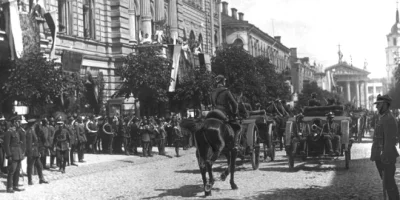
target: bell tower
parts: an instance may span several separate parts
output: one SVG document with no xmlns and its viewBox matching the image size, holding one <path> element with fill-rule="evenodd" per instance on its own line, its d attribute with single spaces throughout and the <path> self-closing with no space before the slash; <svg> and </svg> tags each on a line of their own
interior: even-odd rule
<svg viewBox="0 0 400 200">
<path fill-rule="evenodd" d="M 390 87 L 395 81 L 394 82 L 393 72 L 396 68 L 398 64 L 399 62 L 400 64 L 400 24 L 398 6 L 398 2 L 396 2 L 397 6 L 396 7 L 396 15 L 395 22 L 391 29 L 390 33 L 387 36 L 386 58 L 386 69 L 388 85 L 388 90 Z"/>
</svg>

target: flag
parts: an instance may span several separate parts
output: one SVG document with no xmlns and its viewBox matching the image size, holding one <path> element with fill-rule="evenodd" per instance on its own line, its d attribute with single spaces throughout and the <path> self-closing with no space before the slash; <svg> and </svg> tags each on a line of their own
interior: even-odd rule
<svg viewBox="0 0 400 200">
<path fill-rule="evenodd" d="M 56 19 L 57 12 L 53 12 L 51 13 L 46 13 L 45 12 L 44 17 L 49 27 L 51 33 L 52 39 L 52 43 L 49 55 L 50 60 L 51 59 L 55 57 L 55 48 L 56 42 L 57 36 L 56 38 L 57 32 L 58 21 L 53 19 Z"/>
<path fill-rule="evenodd" d="M 171 74 L 171 78 L 172 80 L 169 88 L 169 92 L 174 92 L 175 90 L 176 82 L 179 69 L 179 63 L 181 51 L 181 45 L 174 45 L 173 54 L 173 60 Z"/>
<path fill-rule="evenodd" d="M 19 13 L 18 8 L 18 2 L 16 1 L 11 1 L 13 2 L 9 2 L 10 20 L 11 29 L 11 33 L 13 38 L 13 46 L 15 50 L 16 55 L 15 53 L 16 58 L 20 58 L 22 56 L 23 50 L 22 30 L 21 29 Z"/>
</svg>

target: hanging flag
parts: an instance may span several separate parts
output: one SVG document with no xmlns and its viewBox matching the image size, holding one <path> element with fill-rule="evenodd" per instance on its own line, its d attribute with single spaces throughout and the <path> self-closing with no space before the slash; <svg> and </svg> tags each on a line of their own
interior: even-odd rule
<svg viewBox="0 0 400 200">
<path fill-rule="evenodd" d="M 56 38 L 57 32 L 58 21 L 53 19 L 56 19 L 57 12 L 53 12 L 51 13 L 46 13 L 45 12 L 44 17 L 47 23 L 51 33 L 52 39 L 52 43 L 49 56 L 49 59 L 51 59 L 55 57 L 55 48 L 56 42 L 57 36 Z"/>
<path fill-rule="evenodd" d="M 179 63 L 181 51 L 181 45 L 174 45 L 173 54 L 173 60 L 171 74 L 171 78 L 172 80 L 169 88 L 169 92 L 174 92 L 175 90 L 176 82 L 179 69 Z"/>
<path fill-rule="evenodd" d="M 11 1 L 13 2 L 9 2 L 10 20 L 11 29 L 11 33 L 13 38 L 15 51 L 16 55 L 16 58 L 20 58 L 22 56 L 23 50 L 22 30 L 21 29 L 19 13 L 18 8 L 18 2 L 16 1 Z"/>
<path fill-rule="evenodd" d="M 158 23 L 163 24 L 164 20 L 165 20 L 164 9 L 164 0 L 155 0 L 154 5 L 155 3 L 155 22 Z"/>
</svg>

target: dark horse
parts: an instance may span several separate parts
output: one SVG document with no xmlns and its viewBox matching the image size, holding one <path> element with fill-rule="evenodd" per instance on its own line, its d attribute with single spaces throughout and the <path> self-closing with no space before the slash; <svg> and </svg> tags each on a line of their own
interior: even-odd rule
<svg viewBox="0 0 400 200">
<path fill-rule="evenodd" d="M 216 160 L 217 160 L 221 153 L 223 153 L 227 159 L 228 167 L 221 175 L 221 179 L 223 182 L 230 173 L 231 175 L 230 180 L 231 188 L 235 190 L 238 188 L 234 181 L 235 163 L 237 155 L 237 150 L 233 148 L 234 146 L 234 132 L 231 126 L 227 125 L 221 114 L 219 110 L 214 110 L 209 113 L 206 118 L 199 130 L 195 132 L 195 139 L 197 150 L 196 155 L 201 173 L 204 186 L 205 196 L 211 196 L 211 190 L 215 181 L 212 170 L 212 166 Z M 208 173 L 209 179 L 206 178 L 206 173 Z"/>
<path fill-rule="evenodd" d="M 283 150 L 283 138 L 285 130 L 286 122 L 290 116 L 289 112 L 287 111 L 279 100 L 274 100 L 276 101 L 270 101 L 266 107 L 266 111 L 268 115 L 269 115 L 273 118 L 276 123 L 276 127 L 277 129 L 275 130 L 276 134 L 276 140 L 279 142 L 280 146 L 280 150 Z"/>
</svg>

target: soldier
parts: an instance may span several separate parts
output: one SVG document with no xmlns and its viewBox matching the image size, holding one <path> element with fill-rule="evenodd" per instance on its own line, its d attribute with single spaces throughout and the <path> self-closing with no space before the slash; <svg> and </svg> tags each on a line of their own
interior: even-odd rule
<svg viewBox="0 0 400 200">
<path fill-rule="evenodd" d="M 143 157 L 147 157 L 149 149 L 150 139 L 149 128 L 148 121 L 146 117 L 142 118 L 144 119 L 140 125 L 140 132 L 142 143 L 142 149 Z"/>
<path fill-rule="evenodd" d="M 48 127 L 49 131 L 49 143 L 50 149 L 49 147 L 50 155 L 50 168 L 54 168 L 54 162 L 56 158 L 56 153 L 52 147 L 53 147 L 53 144 L 55 132 L 55 121 L 54 117 L 50 117 L 49 119 L 49 123 Z"/>
<path fill-rule="evenodd" d="M 294 155 L 297 153 L 298 147 L 300 151 L 300 155 L 306 155 L 305 150 L 306 152 L 307 143 L 306 145 L 307 137 L 307 133 L 310 133 L 309 126 L 303 121 L 304 115 L 300 113 L 300 114 L 296 116 L 296 121 L 294 124 L 293 128 L 294 134 L 292 137 L 292 143 L 293 147 L 292 152 Z"/>
<path fill-rule="evenodd" d="M 216 78 L 217 88 L 213 90 L 212 94 L 211 95 L 212 104 L 214 108 L 223 112 L 229 121 L 229 123 L 234 131 L 234 147 L 237 151 L 239 144 L 239 135 L 240 125 L 238 124 L 237 123 L 235 119 L 238 113 L 238 104 L 231 93 L 227 87 L 225 87 L 226 83 L 226 80 L 224 76 L 220 75 L 219 74 Z"/>
<path fill-rule="evenodd" d="M 42 122 L 41 128 L 40 126 L 36 126 L 37 132 L 36 130 L 36 134 L 39 140 L 39 149 L 41 157 L 40 160 L 44 169 L 50 169 L 46 167 L 46 158 L 47 158 L 50 147 L 50 141 L 49 143 L 50 134 L 49 123 L 47 119 L 48 118 L 43 118 L 41 122 Z"/>
<path fill-rule="evenodd" d="M 164 128 L 165 124 L 164 124 L 165 122 L 163 118 L 160 118 L 158 122 L 158 131 L 157 140 L 159 155 L 165 155 L 165 148 L 166 132 Z"/>
<path fill-rule="evenodd" d="M 6 158 L 4 148 L 4 138 L 5 132 L 6 132 L 8 128 L 7 129 L 7 124 L 3 115 L 1 115 L 0 120 L 0 173 L 6 173 L 5 166 L 6 168 Z"/>
<path fill-rule="evenodd" d="M 39 140 L 43 139 L 38 136 L 36 132 L 41 130 L 38 128 L 38 124 L 36 124 L 36 119 L 29 119 L 28 121 L 28 125 L 26 137 L 26 147 L 27 145 L 26 154 L 28 162 L 27 170 L 28 180 L 28 185 L 33 185 L 32 178 L 32 173 L 33 167 L 35 167 L 37 171 L 39 178 L 39 184 L 45 183 L 45 184 L 49 183 L 44 179 L 43 173 L 43 169 L 42 160 L 40 159 L 42 155 L 41 154 L 45 152 L 40 150 L 40 148 L 44 148 Z"/>
<path fill-rule="evenodd" d="M 7 159 L 8 159 L 8 164 L 7 187 L 7 193 L 14 193 L 14 191 L 24 191 L 24 189 L 18 188 L 19 178 L 20 174 L 21 162 L 24 158 L 24 153 L 25 151 L 23 147 L 22 142 L 23 142 L 21 132 L 17 132 L 17 120 L 19 116 L 15 116 L 10 119 L 10 127 L 5 134 L 4 139 L 4 147 Z"/>
<path fill-rule="evenodd" d="M 57 154 L 57 159 L 59 160 L 61 173 L 65 173 L 66 161 L 68 160 L 70 147 L 69 145 L 70 143 L 70 136 L 69 138 L 70 133 L 68 129 L 65 127 L 64 122 L 61 116 L 57 118 L 57 124 L 59 125 L 58 129 L 55 134 L 53 143 Z"/>
<path fill-rule="evenodd" d="M 73 116 L 68 116 L 67 119 L 67 123 L 65 126 L 69 132 L 70 144 L 69 160 L 69 164 L 72 166 L 79 166 L 74 162 L 76 161 L 74 157 L 74 152 L 77 152 L 77 149 L 78 139 L 74 123 L 75 123 L 74 118 Z"/>
<path fill-rule="evenodd" d="M 105 121 L 105 122 L 102 127 L 102 130 L 104 134 L 104 136 L 102 139 L 102 141 L 103 147 L 102 147 L 104 151 L 108 151 L 109 154 L 112 154 L 113 152 L 112 143 L 113 145 L 114 131 L 112 124 L 111 126 L 112 120 L 112 118 L 111 117 L 107 118 L 106 116 Z"/>
<path fill-rule="evenodd" d="M 87 141 L 86 148 L 87 150 L 91 149 L 93 154 L 96 153 L 96 149 L 95 145 L 96 139 L 97 141 L 98 133 L 97 118 L 93 115 L 92 114 L 89 118 L 88 123 L 87 121 L 85 128 L 86 126 L 87 135 L 88 143 Z"/>
<path fill-rule="evenodd" d="M 395 167 L 396 160 L 399 155 L 396 149 L 397 137 L 397 123 L 393 115 L 389 109 L 392 100 L 389 95 L 378 95 L 377 100 L 374 104 L 376 104 L 376 107 L 379 113 L 379 119 L 375 127 L 374 131 L 373 142 L 371 150 L 371 155 L 370 160 L 375 162 L 377 168 L 381 178 L 383 179 L 385 188 L 388 196 L 390 200 L 399 199 L 399 193 L 397 185 L 394 176 L 395 176 L 396 166 Z"/>
<path fill-rule="evenodd" d="M 124 120 L 124 123 L 122 125 L 122 130 L 121 130 L 123 134 L 123 142 L 124 150 L 126 155 L 130 155 L 129 150 L 130 143 L 129 145 L 131 138 L 129 128 L 130 128 L 129 123 L 129 119 L 127 116 Z"/>
<path fill-rule="evenodd" d="M 173 129 L 174 139 L 174 144 L 176 155 L 176 157 L 180 157 L 179 152 L 180 145 L 181 146 L 183 146 L 183 141 L 184 137 L 183 135 L 177 119 L 175 118 L 173 118 L 171 125 Z"/>
<path fill-rule="evenodd" d="M 328 150 L 328 154 L 331 155 L 339 156 L 340 154 L 340 147 L 341 149 L 340 143 L 341 129 L 339 124 L 333 121 L 334 117 L 335 117 L 333 112 L 329 112 L 327 115 L 327 123 L 324 124 L 322 132 L 323 132 L 323 138 L 325 142 L 325 145 Z M 333 149 L 332 146 L 332 140 L 333 142 Z"/>
<path fill-rule="evenodd" d="M 131 142 L 132 153 L 136 155 L 138 154 L 137 148 L 140 147 L 140 143 L 141 139 L 139 129 L 140 120 L 136 117 L 134 117 L 130 126 Z"/>
<path fill-rule="evenodd" d="M 309 106 L 321 106 L 321 104 L 319 100 L 317 99 L 315 98 L 317 98 L 317 94 L 316 93 L 312 93 L 311 96 L 311 98 L 308 102 Z"/>
<path fill-rule="evenodd" d="M 77 147 L 78 154 L 78 158 L 79 162 L 85 162 L 83 161 L 85 146 L 86 141 L 85 132 L 85 127 L 83 122 L 84 118 L 83 116 L 79 116 L 74 126 L 78 140 Z"/>
</svg>

